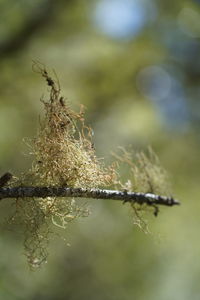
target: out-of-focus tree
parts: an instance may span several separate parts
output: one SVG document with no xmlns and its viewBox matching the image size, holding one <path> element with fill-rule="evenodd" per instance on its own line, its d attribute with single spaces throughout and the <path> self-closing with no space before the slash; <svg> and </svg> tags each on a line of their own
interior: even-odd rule
<svg viewBox="0 0 200 300">
<path fill-rule="evenodd" d="M 199 298 L 199 276 L 198 255 L 200 248 L 198 240 L 199 214 L 199 169 L 200 165 L 199 152 L 199 95 L 200 1 L 125 0 L 51 1 L 20 1 L 0 0 L 0 65 L 1 69 L 0 92 L 0 162 L 2 173 L 9 170 L 15 173 L 28 169 L 31 163 L 21 152 L 26 152 L 26 147 L 20 142 L 24 136 L 32 136 L 37 130 L 37 121 L 41 108 L 38 99 L 46 92 L 41 81 L 31 70 L 32 60 L 37 60 L 56 70 L 65 94 L 75 107 L 79 103 L 86 105 L 88 118 L 95 132 L 94 139 L 98 153 L 108 156 L 109 150 L 116 150 L 117 145 L 131 145 L 136 148 L 142 148 L 150 144 L 155 149 L 164 165 L 173 175 L 174 188 L 184 204 L 179 211 L 161 213 L 162 217 L 155 224 L 152 219 L 152 227 L 164 236 L 159 243 L 154 243 L 151 236 L 147 237 L 137 230 L 131 228 L 126 209 L 122 210 L 112 203 L 104 204 L 100 202 L 95 205 L 93 216 L 72 226 L 72 232 L 65 238 L 71 243 L 71 247 L 67 248 L 56 241 L 52 249 L 53 253 L 45 269 L 36 274 L 31 274 L 25 269 L 18 236 L 14 233 L 3 232 L 0 241 L 1 252 L 0 267 L 1 282 L 0 295 L 3 299 L 111 299 L 170 299 L 174 298 L 183 300 Z M 7 208 L 2 202 L 2 218 Z"/>
</svg>

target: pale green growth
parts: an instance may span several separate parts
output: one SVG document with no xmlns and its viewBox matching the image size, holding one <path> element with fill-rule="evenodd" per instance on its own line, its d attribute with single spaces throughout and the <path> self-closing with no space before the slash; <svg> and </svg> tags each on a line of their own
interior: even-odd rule
<svg viewBox="0 0 200 300">
<path fill-rule="evenodd" d="M 29 186 L 62 186 L 84 188 L 98 188 L 107 187 L 115 185 L 116 189 L 122 189 L 128 191 L 162 194 L 168 194 L 167 178 L 166 173 L 160 165 L 159 160 L 150 149 L 147 155 L 142 152 L 131 154 L 121 147 L 121 154 L 115 154 L 119 165 L 122 163 L 127 175 L 127 181 L 121 182 L 116 173 L 114 165 L 107 168 L 97 159 L 92 141 L 92 131 L 84 122 L 84 112 L 82 106 L 79 112 L 73 111 L 69 105 L 60 94 L 60 89 L 59 82 L 51 78 L 42 64 L 34 64 L 34 71 L 38 72 L 46 81 L 49 87 L 49 100 L 42 100 L 45 112 L 44 119 L 40 121 L 38 133 L 36 137 L 29 143 L 33 160 L 31 169 L 18 180 L 14 179 L 11 185 L 16 186 L 22 185 Z M 87 216 L 89 211 L 82 205 L 78 205 L 74 199 L 70 198 L 64 198 L 48 197 L 46 198 L 20 198 L 15 200 L 16 207 L 15 212 L 9 220 L 10 223 L 20 225 L 24 228 L 25 239 L 24 246 L 29 265 L 34 268 L 38 267 L 46 261 L 48 254 L 47 250 L 49 241 L 58 227 L 65 228 L 72 221 L 78 217 Z M 148 205 L 138 205 L 131 203 L 135 218 L 134 223 L 138 225 L 146 232 L 148 231 L 147 224 L 143 217 L 143 212 L 148 210 Z M 158 207 L 153 207 L 155 216 L 158 212 Z"/>
<path fill-rule="evenodd" d="M 69 105 L 60 94 L 60 84 L 49 76 L 44 66 L 38 64 L 33 66 L 45 79 L 50 89 L 50 96 L 48 101 L 41 100 L 44 105 L 45 113 L 44 120 L 40 120 L 40 126 L 37 136 L 29 143 L 31 147 L 31 153 L 33 156 L 33 162 L 32 167 L 28 173 L 23 175 L 21 180 L 23 185 L 42 186 L 62 186 L 88 188 L 92 188 L 108 186 L 112 183 L 116 175 L 113 167 L 105 168 L 96 157 L 94 146 L 91 139 L 91 129 L 84 124 L 84 113 L 82 107 L 78 113 L 72 110 Z M 55 230 L 53 225 L 63 228 L 70 222 L 76 218 L 88 215 L 88 210 L 83 206 L 77 205 L 74 199 L 69 199 L 48 197 L 44 199 L 29 199 L 25 198 L 16 200 L 16 211 L 14 216 L 10 219 L 12 223 L 19 224 L 24 227 L 25 237 L 25 253 L 31 267 L 37 267 L 47 260 L 47 247 L 51 235 Z"/>
<path fill-rule="evenodd" d="M 121 154 L 113 153 L 114 157 L 117 159 L 119 169 L 121 166 L 124 168 L 126 164 L 126 180 L 124 184 L 120 181 L 116 182 L 120 187 L 129 191 L 167 195 L 169 194 L 170 187 L 168 181 L 168 174 L 161 165 L 159 159 L 150 147 L 148 149 L 146 154 L 143 152 L 137 152 L 133 153 L 129 152 L 125 149 L 123 147 L 119 147 Z"/>
<path fill-rule="evenodd" d="M 34 160 L 31 172 L 33 175 L 33 184 L 57 186 L 64 186 L 75 187 L 92 188 L 109 185 L 112 180 L 114 174 L 112 168 L 108 169 L 105 169 L 96 157 L 94 146 L 91 140 L 91 129 L 84 124 L 84 114 L 82 106 L 80 112 L 77 113 L 71 109 L 68 103 L 65 103 L 64 99 L 60 95 L 60 87 L 50 78 L 45 69 L 40 69 L 41 74 L 46 80 L 50 88 L 50 98 L 48 102 L 42 100 L 45 110 L 45 118 L 43 122 L 40 122 L 40 129 L 36 138 L 33 144 L 33 150 Z"/>
<path fill-rule="evenodd" d="M 122 147 L 119 147 L 120 151 L 120 154 L 112 153 L 118 162 L 118 168 L 122 167 L 126 172 L 126 176 L 125 182 L 121 182 L 120 180 L 116 181 L 116 188 L 123 189 L 129 191 L 139 192 L 144 193 L 150 193 L 163 195 L 170 196 L 171 187 L 170 187 L 168 175 L 164 168 L 162 167 L 158 158 L 151 148 L 149 147 L 146 154 L 143 152 L 129 152 Z M 150 210 L 154 209 L 154 215 L 157 216 L 158 212 L 158 207 L 154 206 L 150 207 L 146 204 L 141 206 L 135 203 L 131 203 L 134 213 L 134 223 L 144 230 L 145 232 L 149 232 L 147 223 L 144 218 L 144 214 L 150 209 Z"/>
</svg>

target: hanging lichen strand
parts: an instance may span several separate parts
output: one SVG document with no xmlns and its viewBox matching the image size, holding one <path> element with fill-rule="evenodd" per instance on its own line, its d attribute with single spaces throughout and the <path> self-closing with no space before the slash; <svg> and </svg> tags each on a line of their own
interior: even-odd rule
<svg viewBox="0 0 200 300">
<path fill-rule="evenodd" d="M 105 168 L 96 157 L 94 147 L 91 138 L 91 129 L 84 124 L 84 113 L 82 109 L 77 113 L 71 109 L 69 105 L 60 94 L 60 90 L 59 83 L 52 79 L 48 74 L 46 69 L 36 65 L 37 70 L 45 79 L 50 89 L 50 96 L 48 101 L 41 100 L 44 106 L 45 113 L 44 120 L 40 120 L 38 135 L 29 143 L 31 148 L 31 153 L 33 157 L 33 162 L 31 170 L 22 177 L 23 185 L 40 186 L 64 186 L 73 187 L 92 188 L 108 186 L 114 181 L 116 175 L 113 168 Z M 48 243 L 53 231 L 52 224 L 63 228 L 76 217 L 89 215 L 83 204 L 77 205 L 73 198 L 64 198 L 48 197 L 39 199 L 29 198 L 21 198 L 16 200 L 16 211 L 14 216 L 10 220 L 23 226 L 25 235 L 25 253 L 31 267 L 37 267 L 46 261 L 47 253 Z"/>
<path fill-rule="evenodd" d="M 106 170 L 99 162 L 96 157 L 93 144 L 91 140 L 91 129 L 84 124 L 84 113 L 82 107 L 79 113 L 73 111 L 60 95 L 60 91 L 59 84 L 52 80 L 45 69 L 41 69 L 41 73 L 50 87 L 50 98 L 48 102 L 42 100 L 45 110 L 45 117 L 44 121 L 40 123 L 40 129 L 38 135 L 34 141 L 33 152 L 35 158 L 33 163 L 32 172 L 36 180 L 35 184 L 50 185 L 91 188 L 108 185 L 113 181 L 114 174 L 112 168 Z"/>
<path fill-rule="evenodd" d="M 45 113 L 43 118 L 40 122 L 37 136 L 29 142 L 30 150 L 33 160 L 31 169 L 20 178 L 9 183 L 9 187 L 32 187 L 36 189 L 39 187 L 77 188 L 80 194 L 89 189 L 96 189 L 112 186 L 122 191 L 113 191 L 125 196 L 127 192 L 154 193 L 169 195 L 168 190 L 166 173 L 161 167 L 158 160 L 151 150 L 148 155 L 140 153 L 134 155 L 121 148 L 121 154 L 113 154 L 117 160 L 113 166 L 106 168 L 101 161 L 97 159 L 91 136 L 92 130 L 84 124 L 84 112 L 82 106 L 78 113 L 72 110 L 69 104 L 60 94 L 60 89 L 59 82 L 51 78 L 42 64 L 34 64 L 34 71 L 38 72 L 46 80 L 49 90 L 49 100 L 42 99 Z M 57 227 L 65 228 L 68 223 L 79 217 L 88 216 L 88 209 L 78 200 L 78 205 L 73 197 L 65 197 L 48 196 L 41 198 L 36 198 L 23 195 L 23 197 L 17 197 L 15 201 L 15 212 L 9 219 L 9 223 L 19 225 L 23 228 L 24 236 L 24 245 L 25 251 L 30 267 L 35 268 L 39 267 L 42 263 L 46 262 L 48 254 L 48 245 L 50 240 L 54 235 Z M 144 231 L 148 231 L 147 224 L 144 220 L 143 214 L 148 208 L 153 209 L 154 215 L 158 215 L 158 209 L 157 200 L 161 200 L 162 204 L 171 205 L 179 204 L 178 202 L 169 197 L 169 198 L 146 194 L 139 197 L 143 199 L 141 202 L 136 194 L 130 202 L 134 217 L 134 223 L 140 226 Z M 123 165 L 122 170 L 126 173 L 123 183 L 118 175 L 121 163 Z M 7 175 L 2 177 L 3 182 L 7 179 L 11 180 L 8 172 Z M 107 191 L 107 198 L 112 191 Z M 88 191 L 89 195 L 92 195 L 92 191 Z M 95 195 L 100 194 L 97 190 Z M 101 191 L 101 193 L 106 193 L 106 191 Z M 115 171 L 118 166 L 118 172 Z"/>
</svg>

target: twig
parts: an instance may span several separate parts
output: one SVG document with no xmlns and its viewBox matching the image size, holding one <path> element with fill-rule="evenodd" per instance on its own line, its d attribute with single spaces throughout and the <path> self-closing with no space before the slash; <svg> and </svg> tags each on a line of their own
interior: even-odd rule
<svg viewBox="0 0 200 300">
<path fill-rule="evenodd" d="M 162 196 L 149 193 L 141 193 L 122 191 L 113 190 L 93 189 L 74 188 L 64 187 L 30 187 L 20 186 L 18 187 L 4 187 L 0 188 L 0 199 L 9 198 L 21 198 L 32 197 L 37 198 L 37 197 L 41 198 L 52 197 L 72 197 L 85 198 L 102 199 L 109 200 L 107 199 L 116 200 L 120 200 L 124 202 L 124 203 L 128 202 L 135 203 L 142 205 L 142 204 L 146 204 L 150 206 L 161 205 L 170 206 L 179 205 L 180 203 L 179 201 L 171 197 Z"/>
<path fill-rule="evenodd" d="M 0 187 L 2 187 L 6 185 L 12 178 L 14 176 L 10 173 L 8 172 L 6 173 L 2 176 L 0 178 Z"/>
</svg>

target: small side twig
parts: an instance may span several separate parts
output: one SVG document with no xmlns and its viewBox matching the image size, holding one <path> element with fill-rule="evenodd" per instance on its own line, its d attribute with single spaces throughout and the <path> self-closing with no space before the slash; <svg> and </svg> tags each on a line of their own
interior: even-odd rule
<svg viewBox="0 0 200 300">
<path fill-rule="evenodd" d="M 150 193 L 141 193 L 122 191 L 113 190 L 95 189 L 73 188 L 65 187 L 41 187 L 37 186 L 33 187 L 29 186 L 21 186 L 17 187 L 0 187 L 0 199 L 9 198 L 21 198 L 32 197 L 36 198 L 57 197 L 70 197 L 83 198 L 102 199 L 107 200 L 111 199 L 112 200 L 120 200 L 124 202 L 136 203 L 141 205 L 145 204 L 154 207 L 158 205 L 172 206 L 181 204 L 180 202 L 172 197 L 168 197 L 154 194 Z"/>
<path fill-rule="evenodd" d="M 5 174 L 0 177 L 0 188 L 4 186 L 12 179 L 13 175 L 11 173 L 7 172 Z"/>
</svg>

